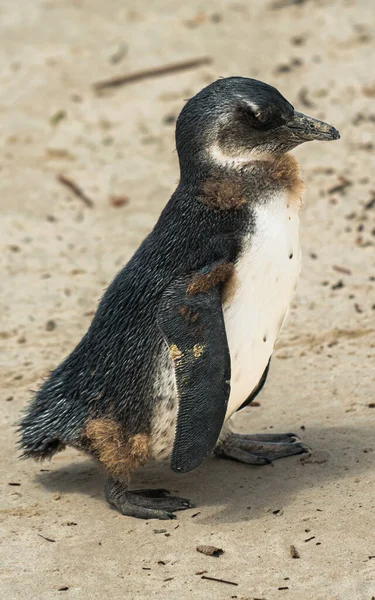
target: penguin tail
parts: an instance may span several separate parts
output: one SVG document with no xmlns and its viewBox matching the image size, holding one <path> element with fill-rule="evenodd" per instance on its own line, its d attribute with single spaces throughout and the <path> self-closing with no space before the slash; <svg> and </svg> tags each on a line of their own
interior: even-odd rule
<svg viewBox="0 0 375 600">
<path fill-rule="evenodd" d="M 33 458 L 38 461 L 49 459 L 55 454 L 63 450 L 69 441 L 74 415 L 71 407 L 62 393 L 62 382 L 53 376 L 45 383 L 26 409 L 25 413 L 18 426 L 19 440 L 19 447 L 21 451 L 21 459 Z"/>
<path fill-rule="evenodd" d="M 21 450 L 20 459 L 23 460 L 31 458 L 37 461 L 42 461 L 46 459 L 51 459 L 53 455 L 63 450 L 67 446 L 57 438 L 53 438 L 35 435 L 29 436 L 27 430 L 22 431 L 22 438 L 20 444 Z"/>
</svg>

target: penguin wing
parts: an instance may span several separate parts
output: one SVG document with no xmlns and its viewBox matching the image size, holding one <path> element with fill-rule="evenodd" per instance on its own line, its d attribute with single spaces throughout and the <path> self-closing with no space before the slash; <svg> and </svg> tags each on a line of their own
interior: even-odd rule
<svg viewBox="0 0 375 600">
<path fill-rule="evenodd" d="M 187 472 L 197 467 L 214 449 L 224 421 L 230 392 L 230 357 L 221 302 L 221 281 L 209 288 L 198 292 L 194 290 L 194 277 L 185 277 L 174 281 L 164 292 L 158 312 L 158 324 L 169 347 L 174 366 L 179 404 L 176 431 L 170 467 L 177 472 Z M 206 276 L 198 274 L 195 278 Z"/>
</svg>

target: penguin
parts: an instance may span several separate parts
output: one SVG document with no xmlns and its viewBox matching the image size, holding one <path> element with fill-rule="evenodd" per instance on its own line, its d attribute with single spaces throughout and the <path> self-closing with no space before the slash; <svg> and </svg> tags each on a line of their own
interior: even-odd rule
<svg viewBox="0 0 375 600">
<path fill-rule="evenodd" d="M 184 474 L 196 468 L 211 454 L 253 465 L 263 465 L 279 458 L 300 454 L 309 450 L 294 434 L 241 435 L 232 431 L 230 417 L 254 399 L 265 383 L 276 338 L 285 319 L 300 274 L 300 251 L 298 219 L 304 188 L 298 163 L 290 151 L 306 141 L 339 139 L 340 134 L 333 126 L 296 111 L 277 89 L 261 81 L 242 77 L 227 77 L 211 83 L 186 103 L 176 122 L 176 144 L 181 175 L 177 188 L 162 212 L 154 228 L 107 289 L 88 330 L 71 354 L 52 372 L 28 406 L 20 424 L 22 457 L 43 460 L 70 445 L 92 456 L 104 466 L 108 475 L 104 493 L 108 502 L 125 515 L 146 519 L 172 519 L 176 511 L 194 507 L 193 503 L 161 489 L 129 490 L 131 474 L 147 463 L 167 462 L 173 471 Z"/>
</svg>

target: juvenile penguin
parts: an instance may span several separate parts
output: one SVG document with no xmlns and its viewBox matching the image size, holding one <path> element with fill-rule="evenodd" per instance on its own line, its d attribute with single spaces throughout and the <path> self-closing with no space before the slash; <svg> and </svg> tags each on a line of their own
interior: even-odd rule
<svg viewBox="0 0 375 600">
<path fill-rule="evenodd" d="M 264 385 L 274 344 L 293 296 L 300 270 L 298 215 L 304 188 L 297 161 L 288 151 L 309 140 L 334 140 L 340 137 L 336 128 L 298 112 L 274 87 L 253 79 L 232 77 L 215 81 L 186 103 L 176 123 L 176 142 L 181 171 L 180 182 L 154 228 L 104 294 L 88 331 L 73 352 L 55 369 L 30 404 L 21 423 L 23 456 L 39 460 L 50 457 L 68 445 L 83 450 L 101 462 L 109 473 L 105 491 L 107 500 L 124 514 L 142 518 L 172 519 L 175 511 L 194 506 L 188 500 L 167 495 L 165 490 L 128 490 L 131 473 L 150 461 L 168 461 L 172 469 L 180 474 L 196 468 L 211 452 L 249 464 L 264 465 L 275 459 L 306 452 L 306 447 L 292 434 L 241 435 L 233 433 L 228 423 L 231 415 L 252 400 Z"/>
</svg>

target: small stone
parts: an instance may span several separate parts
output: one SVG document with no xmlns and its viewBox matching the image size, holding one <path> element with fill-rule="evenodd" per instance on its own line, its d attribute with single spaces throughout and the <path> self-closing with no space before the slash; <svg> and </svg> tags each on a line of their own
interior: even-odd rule
<svg viewBox="0 0 375 600">
<path fill-rule="evenodd" d="M 61 121 L 65 119 L 67 115 L 66 111 L 62 110 L 60 110 L 50 117 L 50 124 L 53 126 L 57 126 Z"/>
<path fill-rule="evenodd" d="M 204 554 L 208 556 L 211 556 L 218 557 L 224 553 L 224 550 L 221 549 L 214 546 L 208 545 L 200 545 L 196 547 L 197 551 Z"/>
<path fill-rule="evenodd" d="M 126 196 L 111 196 L 110 201 L 111 205 L 116 208 L 122 207 L 123 206 L 129 203 L 129 198 Z"/>
<path fill-rule="evenodd" d="M 291 71 L 292 69 L 290 65 L 286 64 L 281 64 L 277 66 L 275 70 L 276 73 L 286 73 Z"/>
<path fill-rule="evenodd" d="M 300 555 L 298 551 L 295 546 L 296 545 L 290 545 L 290 556 L 294 559 L 299 559 L 300 557 Z"/>
<path fill-rule="evenodd" d="M 222 15 L 218 13 L 213 13 L 210 18 L 212 23 L 218 23 L 222 21 Z"/>
<path fill-rule="evenodd" d="M 48 320 L 45 325 L 45 326 L 46 331 L 52 331 L 56 329 L 56 322 L 53 320 Z"/>
<path fill-rule="evenodd" d="M 176 116 L 173 114 L 172 114 L 165 116 L 163 119 L 163 123 L 166 125 L 173 125 L 176 121 Z"/>
<path fill-rule="evenodd" d="M 297 46 L 302 46 L 305 42 L 306 41 L 304 37 L 302 36 L 295 36 L 290 39 L 291 44 Z"/>
</svg>

